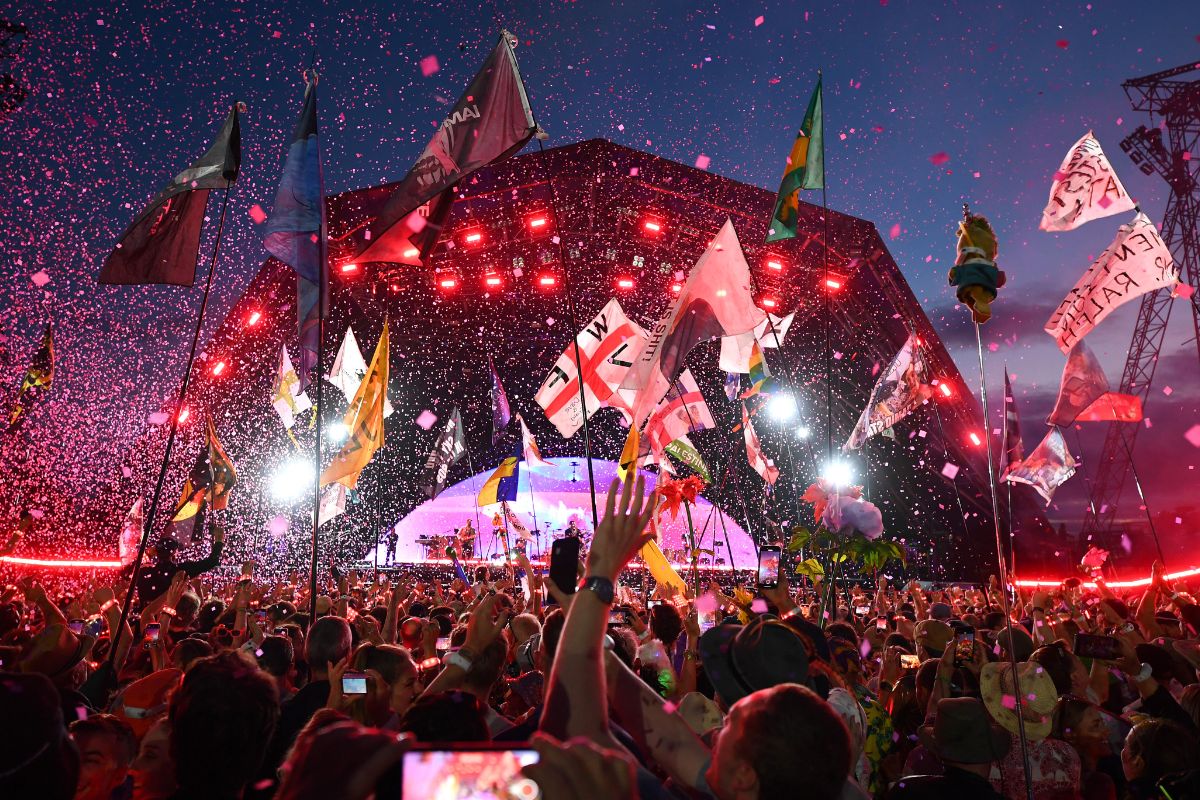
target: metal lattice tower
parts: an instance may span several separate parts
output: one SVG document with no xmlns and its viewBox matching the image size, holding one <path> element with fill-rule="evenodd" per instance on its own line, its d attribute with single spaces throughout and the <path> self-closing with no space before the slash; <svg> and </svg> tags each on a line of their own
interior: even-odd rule
<svg viewBox="0 0 1200 800">
<path fill-rule="evenodd" d="M 1150 129 L 1143 125 L 1120 143 L 1122 148 L 1145 175 L 1159 174 L 1171 188 L 1160 232 L 1181 271 L 1181 279 L 1195 289 L 1200 283 L 1200 80 L 1183 80 L 1178 77 L 1200 69 L 1200 63 L 1194 63 L 1124 82 L 1123 87 L 1135 111 L 1146 111 L 1158 125 Z M 1116 422 L 1110 424 L 1093 485 L 1090 506 L 1083 524 L 1083 535 L 1093 535 L 1103 545 L 1110 543 L 1120 498 L 1131 469 L 1133 445 L 1141 425 Z M 1147 401 L 1174 300 L 1170 291 L 1160 290 L 1143 295 L 1119 390 Z M 1198 357 L 1200 353 L 1200 295 L 1192 294 L 1191 305 Z"/>
</svg>

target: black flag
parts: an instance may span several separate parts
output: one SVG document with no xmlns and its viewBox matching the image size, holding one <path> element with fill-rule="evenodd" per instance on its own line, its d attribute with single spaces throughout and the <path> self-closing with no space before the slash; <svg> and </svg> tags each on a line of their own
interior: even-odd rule
<svg viewBox="0 0 1200 800">
<path fill-rule="evenodd" d="M 425 490 L 431 500 L 444 488 L 450 467 L 466 454 L 466 446 L 462 422 L 459 410 L 455 408 L 447 421 L 425 463 L 427 474 Z"/>
<path fill-rule="evenodd" d="M 453 195 L 446 190 L 481 167 L 504 160 L 521 149 L 535 133 L 536 129 L 508 34 L 502 32 L 498 43 L 441 125 L 415 164 L 388 199 L 383 209 L 371 224 L 368 238 L 355 242 L 355 255 L 349 260 L 420 264 L 436 242 L 453 204 Z"/>
<path fill-rule="evenodd" d="M 240 146 L 239 103 L 235 103 L 217 137 L 206 153 L 187 169 L 175 176 L 172 180 L 131 223 L 105 261 L 97 282 L 108 284 L 168 284 L 190 286 L 194 284 L 201 231 L 209 190 L 229 187 L 236 181 L 240 165 Z"/>
</svg>

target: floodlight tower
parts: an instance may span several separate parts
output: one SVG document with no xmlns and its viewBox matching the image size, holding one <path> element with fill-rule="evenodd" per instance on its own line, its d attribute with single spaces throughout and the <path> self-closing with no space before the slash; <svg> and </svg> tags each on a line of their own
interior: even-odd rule
<svg viewBox="0 0 1200 800">
<path fill-rule="evenodd" d="M 1200 288 L 1200 88 L 1200 80 L 1179 78 L 1190 72 L 1200 73 L 1200 61 L 1125 82 L 1123 87 L 1135 111 L 1149 112 L 1154 127 L 1141 126 L 1121 142 L 1121 147 L 1145 175 L 1159 174 L 1171 188 L 1161 226 L 1161 236 L 1181 270 L 1181 279 L 1193 289 Z M 1102 546 L 1110 545 L 1119 500 L 1131 467 L 1133 444 L 1141 425 L 1112 422 L 1107 433 L 1082 531 L 1085 537 L 1090 534 Z M 1171 291 L 1159 289 L 1142 297 L 1119 391 L 1138 396 L 1145 402 L 1148 398 L 1173 302 Z M 1197 350 L 1200 358 L 1200 295 L 1193 293 L 1190 299 Z"/>
</svg>

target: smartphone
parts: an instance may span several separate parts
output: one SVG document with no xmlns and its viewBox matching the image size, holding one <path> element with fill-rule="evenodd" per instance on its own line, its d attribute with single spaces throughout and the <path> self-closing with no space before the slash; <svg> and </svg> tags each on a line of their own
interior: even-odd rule
<svg viewBox="0 0 1200 800">
<path fill-rule="evenodd" d="M 876 619 L 876 629 L 883 631 L 888 629 L 888 620 L 884 617 L 880 617 Z"/>
<path fill-rule="evenodd" d="M 758 588 L 772 589 L 777 588 L 779 581 L 779 569 L 781 557 L 781 547 L 773 545 L 767 545 L 760 548 L 758 570 Z"/>
<path fill-rule="evenodd" d="M 1081 658 L 1090 658 L 1104 660 L 1115 660 L 1121 657 L 1120 641 L 1114 637 L 1080 633 L 1075 635 L 1073 648 L 1075 655 Z"/>
<path fill-rule="evenodd" d="M 538 753 L 526 747 L 512 749 L 475 743 L 443 744 L 415 745 L 403 754 L 401 800 L 425 800 L 430 797 L 463 797 L 475 800 L 542 800 L 541 790 L 535 783 L 521 774 L 522 767 L 538 762 Z"/>
<path fill-rule="evenodd" d="M 859 606 L 855 608 L 856 615 L 860 616 L 864 616 L 870 612 L 870 606 Z"/>
<path fill-rule="evenodd" d="M 919 656 L 911 654 L 900 654 L 900 665 L 903 670 L 912 670 L 920 668 L 920 661 Z"/>
<path fill-rule="evenodd" d="M 973 663 L 975 655 L 974 650 L 975 633 L 973 629 L 959 634 L 956 638 L 955 649 L 955 666 L 962 666 L 966 664 Z"/>
<path fill-rule="evenodd" d="M 435 647 L 439 651 L 445 652 L 450 649 L 451 645 L 450 637 L 441 637 L 436 640 Z"/>
<path fill-rule="evenodd" d="M 560 590 L 568 594 L 575 593 L 578 580 L 578 569 L 580 546 L 580 540 L 575 537 L 566 537 L 553 542 L 551 550 L 549 576 Z"/>
<path fill-rule="evenodd" d="M 707 613 L 698 613 L 697 619 L 701 635 L 714 627 L 715 627 L 718 621 L 718 616 L 716 612 L 709 612 Z"/>
<path fill-rule="evenodd" d="M 255 612 L 255 617 L 256 621 L 259 626 L 263 625 L 266 621 L 267 617 L 267 611 L 261 609 Z"/>
<path fill-rule="evenodd" d="M 157 623 L 149 623 L 145 626 L 144 633 L 144 638 L 143 649 L 149 649 L 152 642 L 158 641 L 160 634 L 160 625 Z"/>
<path fill-rule="evenodd" d="M 78 635 L 83 633 L 85 621 L 81 619 L 73 619 L 68 622 L 68 628 L 71 633 Z"/>
<path fill-rule="evenodd" d="M 619 609 L 610 610 L 608 624 L 611 626 L 623 626 L 627 624 L 627 620 L 626 611 Z"/>
<path fill-rule="evenodd" d="M 273 630 L 274 635 L 288 637 L 288 630 L 286 626 L 280 626 L 282 627 L 277 627 Z"/>
<path fill-rule="evenodd" d="M 367 691 L 367 674 L 359 672 L 345 672 L 342 678 L 342 693 L 345 695 L 365 695 Z"/>
</svg>

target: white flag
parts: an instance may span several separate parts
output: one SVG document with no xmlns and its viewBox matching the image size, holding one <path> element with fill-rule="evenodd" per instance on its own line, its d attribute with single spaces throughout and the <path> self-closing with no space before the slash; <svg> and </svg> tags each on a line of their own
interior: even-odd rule
<svg viewBox="0 0 1200 800">
<path fill-rule="evenodd" d="M 1135 204 L 1124 188 L 1093 134 L 1090 130 L 1071 149 L 1054 176 L 1048 203 L 1043 213 L 1040 228 L 1046 231 L 1069 231 L 1089 221 L 1134 209 Z"/>
<path fill-rule="evenodd" d="M 512 509 L 506 500 L 501 503 L 502 510 L 506 516 L 510 529 L 521 539 L 532 542 L 534 538 L 528 529 Z"/>
<path fill-rule="evenodd" d="M 877 380 L 867 404 L 842 450 L 858 449 L 870 437 L 890 428 L 926 401 L 931 395 L 929 368 L 915 335 L 910 334 L 903 346 Z"/>
<path fill-rule="evenodd" d="M 326 487 L 322 492 L 319 511 L 318 527 L 344 513 L 346 506 L 348 489 L 343 484 L 335 482 Z"/>
<path fill-rule="evenodd" d="M 575 339 L 583 375 L 583 384 L 589 418 L 601 407 L 610 406 L 629 410 L 626 400 L 617 390 L 645 341 L 646 333 L 639 325 L 626 317 L 616 298 L 609 301 L 600 312 Z M 570 438 L 583 424 L 579 383 L 574 348 L 568 346 L 567 350 L 561 355 L 535 396 L 535 400 L 544 410 L 547 417 L 565 438 Z"/>
<path fill-rule="evenodd" d="M 716 424 L 690 369 L 686 369 L 651 414 L 646 423 L 642 443 L 652 452 L 662 452 L 672 442 L 690 433 L 715 428 Z"/>
<path fill-rule="evenodd" d="M 730 373 L 749 373 L 749 362 L 755 340 L 763 349 L 774 349 L 781 346 L 795 316 L 795 311 L 783 317 L 779 317 L 769 313 L 765 319 L 750 333 L 722 338 L 719 362 L 720 369 Z"/>
<path fill-rule="evenodd" d="M 553 466 L 553 462 L 547 460 L 542 457 L 538 446 L 532 434 L 524 422 L 520 414 L 515 415 L 519 422 L 521 431 L 525 461 L 531 465 L 542 466 Z"/>
<path fill-rule="evenodd" d="M 357 343 L 352 327 L 348 327 L 329 374 L 324 377 L 342 392 L 348 403 L 352 402 L 367 371 L 367 365 Z M 383 417 L 387 418 L 393 413 L 393 409 L 385 393 Z"/>
<path fill-rule="evenodd" d="M 1143 294 L 1173 285 L 1179 280 L 1179 270 L 1154 224 L 1140 211 L 1131 222 L 1121 226 L 1114 241 L 1087 270 L 1052 315 L 1044 328 L 1057 342 L 1061 350 L 1066 353 L 1117 307 Z"/>
<path fill-rule="evenodd" d="M 285 346 L 281 348 L 280 358 L 272 393 L 272 404 L 286 429 L 290 430 L 294 425 L 296 415 L 310 409 L 312 405 L 307 395 L 300 388 L 300 382 Z"/>
<path fill-rule="evenodd" d="M 119 540 L 119 559 L 124 567 L 135 562 L 143 531 L 143 499 L 139 497 L 132 506 L 123 523 Z"/>
<path fill-rule="evenodd" d="M 1072 476 L 1076 470 L 1077 463 L 1068 448 L 1060 428 L 1052 426 L 1043 440 L 1025 459 L 1013 466 L 1003 479 L 1012 483 L 1022 483 L 1033 487 L 1049 505 L 1056 489 Z"/>
<path fill-rule="evenodd" d="M 773 486 L 779 476 L 779 471 L 771 459 L 767 458 L 763 451 L 758 437 L 753 427 L 744 402 L 742 408 L 742 424 L 749 462 L 755 470 L 769 485 Z"/>
</svg>

